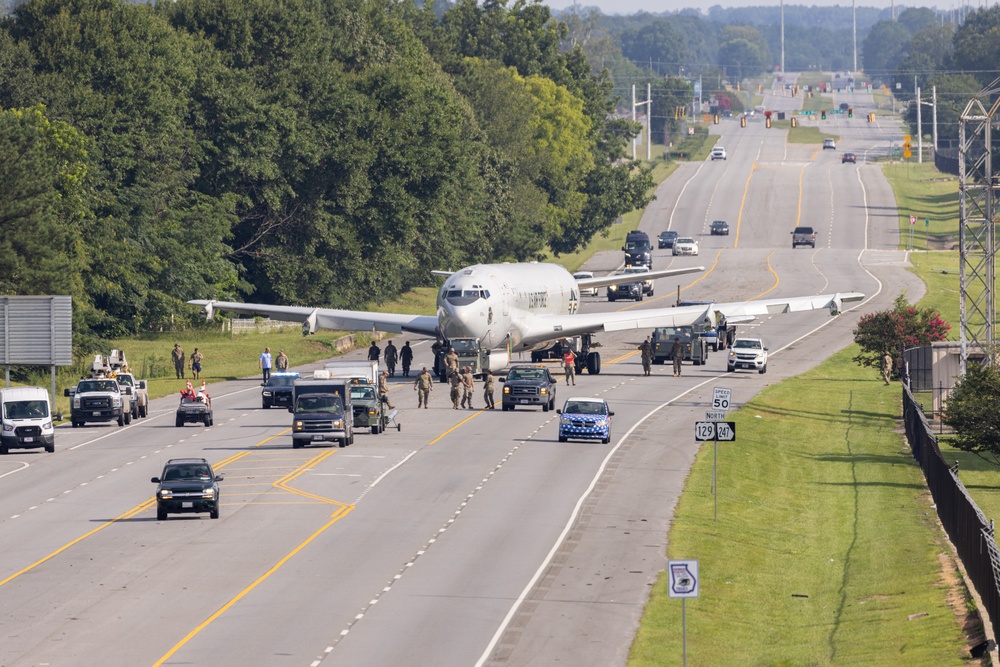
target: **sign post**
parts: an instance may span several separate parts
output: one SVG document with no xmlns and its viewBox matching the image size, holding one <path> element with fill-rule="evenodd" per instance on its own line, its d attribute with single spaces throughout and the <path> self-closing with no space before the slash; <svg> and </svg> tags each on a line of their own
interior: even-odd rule
<svg viewBox="0 0 1000 667">
<path fill-rule="evenodd" d="M 717 456 L 719 440 L 726 441 L 736 441 L 736 423 L 729 421 L 695 422 L 695 433 L 696 441 L 714 441 L 714 451 L 713 470 L 712 491 L 714 503 L 713 517 L 717 522 L 717 506 L 718 502 L 717 485 Z"/>
<path fill-rule="evenodd" d="M 686 667 L 686 598 L 699 598 L 699 572 L 697 559 L 690 559 L 686 560 L 668 560 L 668 573 L 669 579 L 668 594 L 669 598 L 682 598 L 682 647 L 683 665 Z"/>
</svg>

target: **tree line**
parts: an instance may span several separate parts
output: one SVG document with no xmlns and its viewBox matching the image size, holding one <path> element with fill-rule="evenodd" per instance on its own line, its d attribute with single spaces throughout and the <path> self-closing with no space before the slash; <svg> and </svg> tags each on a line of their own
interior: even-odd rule
<svg viewBox="0 0 1000 667">
<path fill-rule="evenodd" d="M 88 336 L 115 337 L 174 326 L 193 315 L 184 300 L 205 297 L 351 308 L 382 302 L 430 280 L 429 272 L 477 262 L 530 260 L 578 249 L 628 211 L 647 204 L 652 181 L 647 171 L 624 157 L 635 124 L 614 118 L 611 80 L 594 69 L 581 48 L 566 44 L 567 28 L 538 2 L 462 0 L 443 12 L 405 0 L 186 0 L 150 5 L 111 0 L 30 0 L 0 22 L 0 208 L 0 284 L 6 294 L 71 293 L 79 330 Z"/>
</svg>

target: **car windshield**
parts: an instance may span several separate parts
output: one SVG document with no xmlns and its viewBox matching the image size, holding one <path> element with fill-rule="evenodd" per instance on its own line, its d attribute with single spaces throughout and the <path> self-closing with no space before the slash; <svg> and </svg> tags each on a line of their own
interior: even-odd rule
<svg viewBox="0 0 1000 667">
<path fill-rule="evenodd" d="M 113 380 L 95 380 L 80 382 L 76 393 L 97 392 L 118 392 L 119 390 L 117 382 Z"/>
<path fill-rule="evenodd" d="M 676 238 L 679 234 L 675 231 L 664 231 L 660 233 L 659 237 L 665 239 L 672 238 Z"/>
<path fill-rule="evenodd" d="M 339 396 L 317 394 L 317 395 L 308 394 L 299 398 L 296 404 L 295 413 L 328 412 L 343 412 L 343 405 Z"/>
<path fill-rule="evenodd" d="M 738 339 L 733 343 L 733 348 L 754 349 L 762 349 L 762 343 L 758 340 L 754 340 Z"/>
<path fill-rule="evenodd" d="M 372 400 L 376 399 L 374 387 L 351 386 L 350 393 L 352 400 Z"/>
<path fill-rule="evenodd" d="M 577 414 L 606 415 L 608 412 L 607 405 L 602 401 L 567 401 L 565 406 L 563 412 L 567 414 Z"/>
<path fill-rule="evenodd" d="M 464 356 L 475 355 L 478 347 L 476 339 L 468 339 L 466 340 L 451 340 L 451 347 L 455 350 L 456 354 Z"/>
<path fill-rule="evenodd" d="M 132 377 L 127 375 L 119 375 L 115 377 L 120 386 L 134 386 L 134 383 Z"/>
<path fill-rule="evenodd" d="M 687 243 L 691 244 L 695 243 L 693 238 L 683 237 L 685 238 L 678 238 L 676 242 L 682 244 Z"/>
<path fill-rule="evenodd" d="M 589 272 L 579 272 L 572 275 L 576 279 L 585 279 L 594 278 L 593 273 Z"/>
<path fill-rule="evenodd" d="M 205 465 L 194 464 L 184 465 L 169 466 L 165 469 L 161 479 L 164 481 L 196 481 L 203 482 L 212 481 L 213 478 L 211 469 Z"/>
<path fill-rule="evenodd" d="M 292 386 L 296 378 L 291 376 L 275 376 L 273 375 L 269 378 L 267 387 L 283 387 Z"/>
<path fill-rule="evenodd" d="M 48 417 L 48 402 L 43 400 L 29 400 L 3 403 L 3 418 L 12 420 L 42 418 Z"/>
<path fill-rule="evenodd" d="M 642 240 L 644 241 L 627 241 L 625 246 L 627 250 L 643 250 L 650 249 L 650 245 L 648 241 Z"/>
<path fill-rule="evenodd" d="M 715 221 L 711 224 L 716 227 L 723 227 L 727 226 L 727 223 L 723 221 Z"/>
<path fill-rule="evenodd" d="M 507 380 L 547 380 L 546 370 L 542 369 L 513 369 L 508 373 Z"/>
<path fill-rule="evenodd" d="M 625 269 L 624 273 L 627 274 L 648 273 L 649 271 L 647 267 L 630 267 Z"/>
</svg>

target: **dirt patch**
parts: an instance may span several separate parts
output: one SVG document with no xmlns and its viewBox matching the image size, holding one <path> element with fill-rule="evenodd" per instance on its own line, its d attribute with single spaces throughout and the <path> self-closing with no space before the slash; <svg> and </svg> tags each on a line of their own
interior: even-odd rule
<svg viewBox="0 0 1000 667">
<path fill-rule="evenodd" d="M 959 242 L 957 237 L 953 235 L 928 235 L 926 238 L 926 242 L 928 250 L 957 250 L 959 247 Z"/>
</svg>

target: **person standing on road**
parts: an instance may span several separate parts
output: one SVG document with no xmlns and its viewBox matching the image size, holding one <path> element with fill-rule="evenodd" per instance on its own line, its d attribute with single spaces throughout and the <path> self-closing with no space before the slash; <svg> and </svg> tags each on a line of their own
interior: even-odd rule
<svg viewBox="0 0 1000 667">
<path fill-rule="evenodd" d="M 651 375 L 651 369 L 653 354 L 652 347 L 648 336 L 638 348 L 641 352 L 641 361 L 645 377 Z"/>
<path fill-rule="evenodd" d="M 454 349 L 449 349 L 448 353 L 444 357 L 444 361 L 446 373 L 449 377 L 452 372 L 459 372 L 459 361 L 458 356 Z"/>
<path fill-rule="evenodd" d="M 390 376 L 394 376 L 398 355 L 397 349 L 390 339 L 387 344 L 384 350 L 384 358 L 386 367 Z"/>
<path fill-rule="evenodd" d="M 192 372 L 195 379 L 200 379 L 200 373 L 202 369 L 203 354 L 199 352 L 198 348 L 195 348 L 193 353 L 190 358 Z"/>
<path fill-rule="evenodd" d="M 494 409 L 495 405 L 494 400 L 494 377 L 491 370 L 487 369 L 484 374 L 483 380 L 484 392 L 484 398 L 486 409 Z"/>
<path fill-rule="evenodd" d="M 400 359 L 402 367 L 402 373 L 403 377 L 409 377 L 410 367 L 412 362 L 413 354 L 409 341 L 406 341 L 403 347 L 400 351 Z"/>
<path fill-rule="evenodd" d="M 185 354 L 179 343 L 175 343 L 172 353 L 172 359 L 175 369 L 177 379 L 185 379 Z"/>
<path fill-rule="evenodd" d="M 380 400 L 386 404 L 389 409 L 394 409 L 394 407 L 389 400 L 388 395 L 389 388 L 387 382 L 388 372 L 383 370 L 379 376 L 378 381 L 378 389 L 380 397 Z"/>
<path fill-rule="evenodd" d="M 414 390 L 418 391 L 418 408 L 422 407 L 427 409 L 429 405 L 429 395 L 433 388 L 434 381 L 432 376 L 425 365 L 416 377 L 414 384 Z"/>
<path fill-rule="evenodd" d="M 563 360 L 566 385 L 575 385 L 575 369 L 576 359 L 575 355 L 571 349 L 567 347 L 563 355 Z"/>
<path fill-rule="evenodd" d="M 261 355 L 259 361 L 259 366 L 262 372 L 263 384 L 266 384 L 270 376 L 272 365 L 272 356 L 269 347 L 266 347 L 264 352 Z"/>
<path fill-rule="evenodd" d="M 473 400 L 474 384 L 474 376 L 471 367 L 468 366 L 463 368 L 462 378 L 463 390 L 462 400 L 461 401 L 462 407 L 468 407 L 468 409 L 474 409 L 472 404 Z"/>
<path fill-rule="evenodd" d="M 882 362 L 882 372 L 885 385 L 889 385 L 893 366 L 893 361 L 892 356 L 888 351 L 884 355 Z"/>
<path fill-rule="evenodd" d="M 452 370 L 449 375 L 448 378 L 450 386 L 450 395 L 453 405 L 453 409 L 458 410 L 459 408 L 460 394 L 461 394 L 460 389 L 464 383 L 460 374 L 457 370 Z"/>
<path fill-rule="evenodd" d="M 381 352 L 375 341 L 372 341 L 371 345 L 368 351 L 368 360 L 378 362 L 380 358 Z"/>
<path fill-rule="evenodd" d="M 289 360 L 283 349 L 280 349 L 278 355 L 275 359 L 275 366 L 276 370 L 280 372 L 286 372 L 289 366 Z"/>
<path fill-rule="evenodd" d="M 676 337 L 671 349 L 671 354 L 673 365 L 673 373 L 675 377 L 681 376 L 681 368 L 685 350 L 683 344 L 678 337 Z"/>
</svg>

